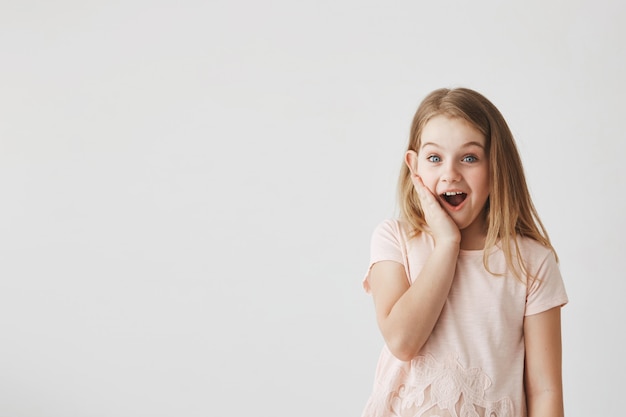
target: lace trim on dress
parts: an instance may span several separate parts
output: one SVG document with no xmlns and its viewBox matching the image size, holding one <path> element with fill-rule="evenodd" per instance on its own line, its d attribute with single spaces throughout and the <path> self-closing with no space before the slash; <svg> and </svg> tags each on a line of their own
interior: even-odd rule
<svg viewBox="0 0 626 417">
<path fill-rule="evenodd" d="M 456 358 L 451 356 L 440 362 L 429 355 L 415 357 L 407 367 L 400 368 L 388 381 L 394 388 L 388 395 L 385 402 L 386 413 L 391 412 L 393 416 L 408 417 L 436 416 L 469 417 L 513 417 L 513 404 L 509 397 L 505 397 L 497 401 L 490 401 L 486 399 L 485 392 L 491 385 L 491 380 L 483 371 L 477 368 L 464 369 Z"/>
</svg>

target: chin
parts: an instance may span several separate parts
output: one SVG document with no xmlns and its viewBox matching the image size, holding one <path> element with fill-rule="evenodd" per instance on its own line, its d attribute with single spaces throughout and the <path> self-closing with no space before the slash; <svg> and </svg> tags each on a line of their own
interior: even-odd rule
<svg viewBox="0 0 626 417">
<path fill-rule="evenodd" d="M 456 219 L 451 215 L 452 218 L 457 227 L 461 230 L 465 229 L 472 225 L 473 222 L 469 222 L 465 219 Z"/>
</svg>

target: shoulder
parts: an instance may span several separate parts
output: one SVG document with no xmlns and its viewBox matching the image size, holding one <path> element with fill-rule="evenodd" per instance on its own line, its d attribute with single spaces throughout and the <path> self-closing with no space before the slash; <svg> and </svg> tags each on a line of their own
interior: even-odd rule
<svg viewBox="0 0 626 417">
<path fill-rule="evenodd" d="M 554 307 L 562 306 L 568 303 L 568 298 L 558 262 L 554 250 L 534 240 L 528 238 L 518 239 L 518 244 L 521 256 L 526 266 L 527 292 L 525 316 L 528 316 L 540 313 L 548 310 Z"/>
<path fill-rule="evenodd" d="M 405 234 L 405 228 L 402 223 L 399 219 L 392 218 L 388 218 L 380 222 L 375 228 L 372 235 L 372 240 L 384 238 L 388 239 L 392 238 L 395 240 L 402 238 Z"/>
<path fill-rule="evenodd" d="M 539 278 L 546 275 L 559 275 L 559 268 L 556 255 L 552 247 L 548 246 L 528 237 L 517 236 L 507 241 L 501 241 L 493 248 L 488 252 L 489 256 L 489 270 L 501 274 L 515 276 L 517 280 L 529 287 Z M 508 259 L 503 246 L 509 244 L 510 254 L 510 259 Z"/>
<path fill-rule="evenodd" d="M 423 240 L 425 237 L 425 233 L 420 233 L 416 235 L 409 223 L 401 219 L 393 218 L 388 218 L 379 223 L 375 228 L 372 237 L 372 244 L 374 245 L 378 243 L 391 243 L 400 246 L 405 246 L 417 240 Z"/>
<path fill-rule="evenodd" d="M 516 239 L 517 247 L 522 258 L 529 268 L 534 269 L 540 268 L 546 262 L 557 264 L 556 257 L 553 248 L 546 246 L 539 242 L 533 239 L 525 237 L 517 237 Z"/>
<path fill-rule="evenodd" d="M 377 225 L 373 233 L 371 241 L 371 249 L 372 253 L 389 253 L 389 251 L 400 253 L 405 257 L 412 258 L 411 254 L 419 253 L 423 254 L 428 253 L 434 246 L 434 242 L 431 236 L 427 233 L 423 232 L 415 233 L 411 225 L 407 222 L 401 219 L 386 219 Z"/>
<path fill-rule="evenodd" d="M 370 261 L 368 269 L 363 282 L 364 289 L 370 293 L 369 279 L 370 273 L 374 264 L 383 261 L 392 261 L 406 266 L 406 249 L 407 227 L 401 220 L 389 218 L 382 221 L 375 228 L 371 238 L 370 247 Z"/>
<path fill-rule="evenodd" d="M 410 239 L 410 229 L 407 223 L 399 219 L 391 218 L 384 220 L 377 225 L 371 237 L 370 247 L 372 258 L 379 260 L 385 257 L 389 257 L 393 260 L 399 260 L 405 258 L 407 244 Z"/>
<path fill-rule="evenodd" d="M 388 232 L 398 232 L 406 228 L 406 223 L 399 219 L 395 218 L 388 218 L 381 221 L 375 228 L 375 232 L 381 232 L 379 231 Z"/>
</svg>

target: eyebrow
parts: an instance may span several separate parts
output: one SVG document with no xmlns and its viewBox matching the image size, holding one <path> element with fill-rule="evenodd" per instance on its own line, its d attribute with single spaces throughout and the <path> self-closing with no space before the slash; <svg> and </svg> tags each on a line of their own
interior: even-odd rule
<svg viewBox="0 0 626 417">
<path fill-rule="evenodd" d="M 484 151 L 484 146 L 480 143 L 475 141 L 471 141 L 466 143 L 461 146 L 463 148 L 471 147 L 472 146 L 476 146 L 482 148 Z M 429 145 L 432 146 L 439 148 L 441 147 L 435 143 L 431 142 L 427 142 L 422 144 L 421 148 L 423 148 Z"/>
</svg>

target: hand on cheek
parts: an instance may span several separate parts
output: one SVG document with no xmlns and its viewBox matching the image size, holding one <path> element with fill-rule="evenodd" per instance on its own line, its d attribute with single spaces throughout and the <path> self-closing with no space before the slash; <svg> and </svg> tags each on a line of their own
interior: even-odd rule
<svg viewBox="0 0 626 417">
<path fill-rule="evenodd" d="M 418 195 L 425 219 L 432 233 L 436 243 L 451 242 L 456 243 L 460 243 L 461 238 L 461 234 L 459 229 L 450 216 L 442 207 L 439 200 L 429 188 L 425 186 L 421 178 L 416 174 L 411 174 L 411 178 L 416 191 Z"/>
</svg>

